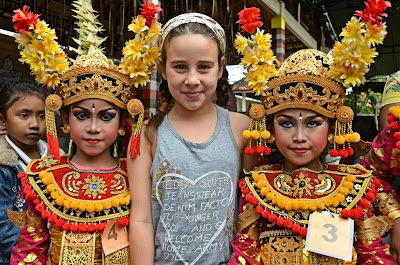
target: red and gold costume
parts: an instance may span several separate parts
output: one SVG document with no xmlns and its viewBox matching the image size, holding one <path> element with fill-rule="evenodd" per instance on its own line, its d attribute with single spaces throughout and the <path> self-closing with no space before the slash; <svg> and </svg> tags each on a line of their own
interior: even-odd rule
<svg viewBox="0 0 400 265">
<path fill-rule="evenodd" d="M 19 175 L 27 200 L 27 213 L 9 213 L 9 218 L 21 228 L 20 238 L 12 253 L 11 264 L 111 264 L 128 265 L 129 261 L 128 236 L 122 244 L 119 232 L 126 234 L 126 228 L 128 224 L 131 198 L 129 188 L 125 160 L 118 158 L 116 141 L 114 145 L 114 156 L 117 166 L 112 169 L 82 169 L 70 162 L 74 154 L 60 157 L 55 120 L 55 112 L 61 109 L 68 113 L 72 104 L 88 99 L 100 99 L 112 103 L 120 112 L 120 116 L 124 118 L 124 111 L 129 112 L 129 119 L 138 114 L 137 125 L 131 137 L 130 154 L 132 158 L 139 154 L 140 133 L 144 114 L 144 108 L 141 102 L 135 98 L 135 87 L 146 84 L 158 61 L 158 47 L 154 47 L 161 27 L 154 17 L 160 8 L 134 19 L 129 28 L 136 33 L 135 40 L 139 39 L 143 47 L 137 57 L 130 54 L 134 42 L 130 41 L 123 50 L 124 57 L 118 66 L 103 54 L 100 45 L 105 39 L 95 34 L 103 29 L 97 20 L 90 0 L 77 0 L 73 3 L 79 27 L 78 49 L 72 49 L 79 54 L 70 66 L 68 58 L 57 42 L 54 30 L 50 29 L 45 22 L 39 19 L 39 15 L 29 12 L 29 6 L 14 11 L 13 21 L 22 62 L 28 63 L 37 81 L 47 87 L 51 93 L 46 99 L 45 106 L 47 140 L 51 157 L 33 161 L 28 165 L 26 174 Z M 157 7 L 149 3 L 143 6 L 143 11 Z M 64 133 L 69 133 L 70 127 L 66 123 L 63 128 Z M 125 133 L 121 127 L 118 132 L 121 136 Z M 114 239 L 113 243 L 106 244 L 110 237 Z M 104 233 L 109 227 L 112 234 Z"/>
<path fill-rule="evenodd" d="M 382 243 L 381 235 L 387 232 L 390 227 L 390 219 L 375 216 L 371 201 L 374 201 L 380 182 L 372 178 L 371 171 L 357 165 L 327 165 L 322 171 L 313 171 L 303 167 L 293 172 L 285 172 L 280 165 L 267 165 L 256 168 L 240 181 L 239 185 L 243 195 L 239 207 L 238 230 L 237 235 L 233 243 L 234 253 L 230 264 L 357 264 L 396 264 L 389 252 L 389 246 Z M 355 220 L 357 241 L 353 250 L 353 261 L 349 262 L 309 252 L 304 249 L 308 223 L 310 213 L 322 210 L 328 210 L 334 213 L 342 213 L 346 212 Z"/>
<path fill-rule="evenodd" d="M 296 164 L 299 168 L 292 172 L 285 172 L 282 165 L 268 165 L 254 168 L 238 183 L 243 196 L 239 203 L 238 229 L 232 244 L 234 252 L 228 264 L 234 265 L 239 264 L 303 264 L 307 265 L 324 264 L 397 264 L 390 252 L 388 244 L 384 243 L 382 237 L 390 228 L 399 211 L 393 204 L 377 176 L 381 173 L 374 167 L 366 168 L 360 165 L 325 165 L 323 169 L 316 171 Z M 249 70 L 246 76 L 250 88 L 261 96 L 262 105 L 254 105 L 250 110 L 251 123 L 248 130 L 243 131 L 243 136 L 249 139 L 249 145 L 245 150 L 246 154 L 270 155 L 272 149 L 267 146 L 275 141 L 269 129 L 274 126 L 274 114 L 284 109 L 305 109 L 313 111 L 333 122 L 334 128 L 326 140 L 334 146 L 329 155 L 346 157 L 354 152 L 350 144 L 360 141 L 360 135 L 352 130 L 353 111 L 350 107 L 344 106 L 346 87 L 359 85 L 365 81 L 364 76 L 376 55 L 375 45 L 382 43 L 386 33 L 386 27 L 381 21 L 384 10 L 391 5 L 389 1 L 380 1 L 379 9 L 377 2 L 367 1 L 365 11 L 357 11 L 340 34 L 344 39 L 336 43 L 330 57 L 320 51 L 309 49 L 298 51 L 292 54 L 276 70 L 270 44 L 270 35 L 259 29 L 255 32 L 246 31 L 254 35 L 247 39 L 238 33 L 234 46 L 242 56 L 242 64 Z M 311 213 L 326 212 L 354 220 L 355 240 L 349 262 L 334 257 L 342 256 L 331 253 L 332 257 L 306 251 L 306 239 Z M 372 42 L 372 30 L 377 34 L 377 42 Z M 241 11 L 238 16 L 253 12 L 251 8 L 245 12 Z M 254 22 L 243 19 L 244 23 Z M 375 202 L 379 210 L 373 208 Z"/>
<path fill-rule="evenodd" d="M 51 259 L 51 264 L 129 264 L 129 252 L 127 247 L 104 257 L 101 241 L 101 234 L 107 222 L 119 217 L 119 225 L 127 226 L 129 213 L 130 198 L 125 159 L 117 159 L 118 166 L 114 169 L 108 171 L 96 170 L 81 170 L 70 163 L 68 156 L 62 156 L 59 160 L 49 157 L 39 160 L 35 160 L 30 163 L 25 174 L 20 174 L 21 180 L 26 196 L 29 201 L 26 217 L 18 221 L 22 231 L 17 244 L 13 249 L 11 264 L 16 264 L 27 259 L 34 264 L 46 264 L 47 259 Z M 52 245 L 50 254 L 48 255 L 50 241 Z"/>
</svg>

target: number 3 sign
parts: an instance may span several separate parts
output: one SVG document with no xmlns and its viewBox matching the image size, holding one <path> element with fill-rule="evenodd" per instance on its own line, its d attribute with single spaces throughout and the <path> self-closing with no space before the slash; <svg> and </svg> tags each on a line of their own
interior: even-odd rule
<svg viewBox="0 0 400 265">
<path fill-rule="evenodd" d="M 101 237 L 103 250 L 106 256 L 129 245 L 128 233 L 125 227 L 121 227 L 118 222 L 118 219 L 113 219 L 115 220 L 108 221 L 104 230 Z"/>
<path fill-rule="evenodd" d="M 306 241 L 306 250 L 320 254 L 348 261 L 351 261 L 352 257 L 352 252 L 354 233 L 354 220 L 341 218 L 336 214 L 325 212 L 315 212 L 310 215 L 308 230 Z"/>
</svg>

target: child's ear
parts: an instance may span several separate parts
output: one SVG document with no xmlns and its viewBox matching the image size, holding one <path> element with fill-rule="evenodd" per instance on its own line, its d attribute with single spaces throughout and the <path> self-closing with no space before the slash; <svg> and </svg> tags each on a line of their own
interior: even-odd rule
<svg viewBox="0 0 400 265">
<path fill-rule="evenodd" d="M 160 60 L 161 72 L 163 79 L 167 80 L 166 74 L 165 71 L 165 64 L 161 61 Z"/>
<path fill-rule="evenodd" d="M 222 56 L 220 63 L 219 67 L 220 65 L 219 71 L 219 75 L 218 79 L 220 79 L 222 76 L 224 69 L 225 62 L 225 58 L 226 57 Z"/>
<path fill-rule="evenodd" d="M 69 123 L 68 120 L 68 115 L 66 111 L 66 109 L 65 111 L 64 109 L 60 111 L 61 117 L 64 125 Z"/>
<path fill-rule="evenodd" d="M 0 125 L 5 127 L 5 124 L 6 120 L 4 115 L 0 113 Z"/>
</svg>

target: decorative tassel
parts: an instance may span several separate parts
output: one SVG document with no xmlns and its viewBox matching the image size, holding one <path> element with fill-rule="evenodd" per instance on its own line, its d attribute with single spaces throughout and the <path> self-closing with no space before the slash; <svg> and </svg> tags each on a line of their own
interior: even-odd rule
<svg viewBox="0 0 400 265">
<path fill-rule="evenodd" d="M 128 102 L 127 107 L 128 112 L 132 115 L 138 115 L 139 113 L 139 117 L 135 129 L 134 127 L 134 123 L 132 123 L 132 133 L 130 141 L 130 148 L 129 153 L 131 158 L 136 158 L 138 154 L 139 156 L 140 154 L 140 143 L 141 129 L 144 117 L 144 109 L 143 105 L 141 101 L 137 99 L 133 99 Z"/>
<path fill-rule="evenodd" d="M 46 130 L 47 130 L 46 135 L 48 146 L 48 150 L 49 154 L 58 159 L 60 158 L 59 147 L 55 122 L 55 116 L 54 111 L 50 110 L 46 105 L 45 110 Z"/>
<path fill-rule="evenodd" d="M 60 159 L 60 155 L 59 146 L 57 135 L 55 120 L 55 116 L 54 111 L 58 110 L 60 109 L 62 105 L 62 101 L 60 97 L 58 95 L 52 94 L 47 97 L 45 103 L 45 112 L 46 130 L 47 130 L 46 134 L 48 146 L 48 151 L 50 155 L 57 159 Z"/>
<path fill-rule="evenodd" d="M 360 135 L 352 130 L 352 121 L 354 116 L 354 112 L 349 106 L 343 106 L 338 109 L 336 116 L 335 130 L 333 148 L 330 152 L 330 156 L 335 157 L 340 156 L 341 158 L 345 158 L 348 156 L 353 154 L 353 148 L 349 145 L 353 142 L 355 143 L 360 141 Z"/>
<path fill-rule="evenodd" d="M 132 133 L 130 141 L 130 154 L 131 158 L 136 158 L 138 154 L 139 156 L 140 154 L 140 145 L 141 129 L 144 116 L 144 111 L 142 111 L 139 116 L 138 121 L 136 125 L 136 128 L 132 128 L 133 133 Z M 134 126 L 132 123 L 132 127 Z"/>
<path fill-rule="evenodd" d="M 259 104 L 256 104 L 251 107 L 250 112 L 251 121 L 248 130 L 243 131 L 243 137 L 249 140 L 249 146 L 245 148 L 245 152 L 247 155 L 251 155 L 254 153 L 262 155 L 269 155 L 271 152 L 271 148 L 267 146 L 268 139 L 271 137 L 271 134 L 266 128 L 265 110 L 263 106 Z M 256 142 L 254 148 L 252 145 L 252 139 Z"/>
</svg>

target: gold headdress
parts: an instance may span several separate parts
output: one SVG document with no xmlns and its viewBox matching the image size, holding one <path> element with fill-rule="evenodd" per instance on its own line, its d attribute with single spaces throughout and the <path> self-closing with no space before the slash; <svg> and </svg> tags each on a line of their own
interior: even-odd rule
<svg viewBox="0 0 400 265">
<path fill-rule="evenodd" d="M 144 4 L 142 11 L 146 13 L 133 21 L 129 28 L 136 33 L 135 41 L 142 38 L 141 42 L 135 46 L 135 54 L 128 52 L 132 49 L 129 41 L 123 51 L 124 57 L 119 67 L 106 57 L 102 52 L 100 45 L 106 38 L 97 37 L 96 33 L 102 30 L 92 7 L 90 0 L 77 0 L 73 4 L 78 22 L 79 39 L 73 39 L 79 44 L 79 49 L 74 49 L 79 55 L 70 68 L 65 54 L 55 40 L 56 38 L 54 31 L 47 28 L 45 22 L 40 20 L 38 15 L 28 12 L 30 8 L 26 6 L 21 10 L 16 10 L 12 20 L 17 22 L 14 26 L 17 32 L 16 40 L 21 50 L 21 61 L 30 64 L 31 69 L 38 82 L 46 85 L 53 94 L 46 99 L 46 115 L 47 137 L 50 154 L 58 158 L 59 152 L 57 136 L 54 118 L 54 111 L 81 100 L 91 98 L 99 98 L 110 102 L 122 109 L 127 109 L 131 115 L 139 115 L 138 123 L 132 135 L 130 155 L 134 158 L 139 152 L 139 147 L 141 126 L 144 115 L 144 109 L 142 103 L 135 98 L 135 87 L 146 84 L 158 61 L 158 48 L 152 49 L 157 40 L 161 28 L 154 16 L 162 10 L 151 4 Z M 135 65 L 134 59 L 142 62 Z"/>
<path fill-rule="evenodd" d="M 257 28 L 257 32 L 248 39 L 238 34 L 234 44 L 239 53 L 243 54 L 242 63 L 248 71 L 247 76 L 249 86 L 257 95 L 261 95 L 262 106 L 266 116 L 287 108 L 301 108 L 313 110 L 329 118 L 336 118 L 334 149 L 330 152 L 331 156 L 338 156 L 345 157 L 353 152 L 349 143 L 359 141 L 360 137 L 358 133 L 353 133 L 352 128 L 353 111 L 348 106 L 343 106 L 344 102 L 346 87 L 359 85 L 365 81 L 364 75 L 369 71 L 369 67 L 377 53 L 375 49 L 375 45 L 382 43 L 386 33 L 386 25 L 379 23 L 384 10 L 391 5 L 386 1 L 380 4 L 369 1 L 365 10 L 355 12 L 361 18 L 352 17 L 340 35 L 344 37 L 341 42 L 335 44 L 332 54 L 333 59 L 329 58 L 325 53 L 311 49 L 301 50 L 288 57 L 277 70 L 273 63 L 274 57 L 270 48 L 270 43 L 264 40 L 271 38 Z M 262 154 L 262 150 L 270 151 L 266 145 L 268 141 L 262 135 L 268 136 L 265 125 L 265 116 L 260 115 L 260 106 L 255 106 L 250 109 L 250 115 L 253 120 L 248 130 L 243 133 L 244 137 L 256 140 L 256 147 L 252 146 L 251 139 L 246 150 L 247 154 L 257 153 Z M 244 21 L 247 25 L 256 23 L 242 18 L 238 21 Z M 239 15 L 243 15 L 242 11 Z"/>
</svg>

